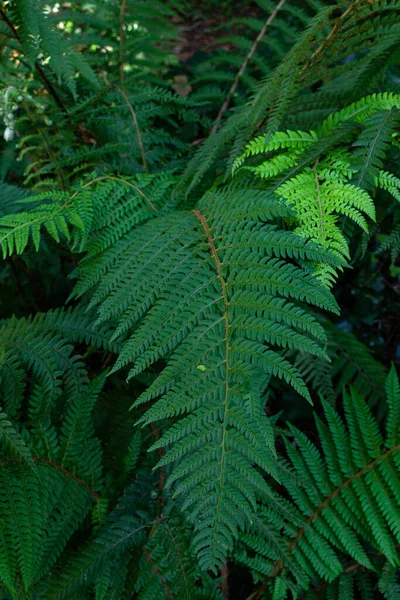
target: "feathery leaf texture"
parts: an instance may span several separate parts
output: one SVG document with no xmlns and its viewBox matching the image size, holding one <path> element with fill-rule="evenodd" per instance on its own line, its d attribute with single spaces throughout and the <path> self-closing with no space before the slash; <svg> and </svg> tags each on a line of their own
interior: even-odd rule
<svg viewBox="0 0 400 600">
<path fill-rule="evenodd" d="M 262 509 L 259 516 L 265 530 L 264 537 L 260 533 L 260 525 L 254 527 L 253 533 L 243 535 L 243 540 L 246 545 L 256 551 L 256 557 L 243 553 L 243 560 L 261 574 L 273 578 L 279 575 L 306 590 L 314 576 L 330 582 L 340 576 L 343 571 L 342 557 L 344 552 L 365 569 L 374 570 L 369 554 L 372 548 L 394 567 L 399 566 L 398 545 L 400 540 L 399 515 L 399 493 L 400 429 L 398 423 L 400 391 L 398 378 L 393 367 L 385 383 L 389 410 L 384 434 L 365 401 L 353 389 L 343 396 L 344 419 L 328 404 L 324 402 L 325 421 L 315 417 L 319 441 L 318 447 L 300 431 L 291 426 L 292 442 L 285 436 L 284 440 L 289 461 L 282 471 L 281 480 L 292 500 L 286 502 L 282 499 Z M 272 539 L 278 534 L 287 537 L 286 545 L 272 545 Z"/>
<path fill-rule="evenodd" d="M 328 337 L 327 352 L 331 362 L 315 357 L 310 359 L 304 355 L 297 355 L 294 363 L 301 373 L 308 386 L 334 406 L 335 401 L 341 398 L 342 390 L 350 385 L 362 396 L 368 400 L 370 406 L 377 405 L 385 409 L 385 399 L 384 388 L 387 374 L 385 367 L 374 358 L 369 348 L 359 341 L 353 333 L 344 331 L 324 318 L 320 320 Z"/>
<path fill-rule="evenodd" d="M 168 199 L 168 192 L 175 179 L 172 173 L 164 173 L 159 175 L 146 175 L 123 179 L 115 176 L 103 176 L 84 184 L 73 194 L 65 192 L 47 192 L 31 197 L 26 202 L 35 203 L 33 210 L 6 215 L 0 218 L 0 245 L 4 258 L 14 253 L 21 254 L 26 248 L 31 239 L 38 251 L 43 228 L 57 243 L 63 238 L 71 242 L 74 249 L 79 252 L 84 249 L 89 234 L 100 237 L 96 243 L 105 249 L 135 225 L 147 219 L 158 210 Z M 94 184 L 95 188 L 94 194 L 90 189 Z"/>
<path fill-rule="evenodd" d="M 144 546 L 142 556 L 140 560 L 138 577 L 135 587 L 138 600 L 160 599 L 174 597 L 189 600 L 196 597 L 195 582 L 195 572 L 193 559 L 190 552 L 187 533 L 178 516 L 170 515 L 168 519 L 155 523 L 150 533 L 148 543 Z"/>
<path fill-rule="evenodd" d="M 189 195 L 199 185 L 221 155 L 229 155 L 228 170 L 261 128 L 264 133 L 265 142 L 269 143 L 285 121 L 296 122 L 296 130 L 301 117 L 312 128 L 326 116 L 342 108 L 344 101 L 357 101 L 376 90 L 376 74 L 387 71 L 389 54 L 395 51 L 397 37 L 400 27 L 400 8 L 397 0 L 370 2 L 365 0 L 326 5 L 319 3 L 320 9 L 279 64 L 256 85 L 249 101 L 232 114 L 218 132 L 208 138 L 188 165 L 179 189 Z M 319 88 L 316 93 L 310 94 L 311 87 L 317 84 Z M 389 105 L 383 110 L 390 110 L 393 105 Z"/>
<path fill-rule="evenodd" d="M 73 533 L 84 519 L 102 484 L 102 455 L 99 442 L 95 437 L 90 415 L 104 379 L 104 375 L 90 386 L 82 363 L 71 354 L 72 347 L 60 337 L 43 328 L 43 320 L 18 320 L 14 318 L 1 323 L 0 336 L 3 353 L 0 370 L 0 395 L 7 414 L 1 413 L 0 419 L 1 481 L 1 557 L 0 578 L 11 593 L 15 593 L 18 577 L 22 578 L 25 593 L 32 593 L 39 581 L 48 574 Z M 54 406 L 64 400 L 67 407 L 60 432 L 54 425 L 53 418 Z M 22 411 L 28 411 L 28 421 L 16 428 L 14 422 Z M 23 408 L 22 403 L 27 393 L 29 398 L 28 405 Z M 27 374 L 29 374 L 29 389 L 27 385 Z"/>
<path fill-rule="evenodd" d="M 312 275 L 294 263 L 299 260 L 317 261 L 321 257 L 331 266 L 341 264 L 341 259 L 291 232 L 278 229 L 273 220 L 290 213 L 275 201 L 265 200 L 264 194 L 256 191 L 229 188 L 208 194 L 193 212 L 170 212 L 159 216 L 133 230 L 116 244 L 95 255 L 89 243 L 88 256 L 81 265 L 77 293 L 83 293 L 94 287 L 89 307 L 98 306 L 97 326 L 110 321 L 118 323 L 111 341 L 127 336 L 113 371 L 133 363 L 127 379 L 135 376 L 156 362 L 165 359 L 166 367 L 134 405 L 157 400 L 140 421 L 144 424 L 181 416 L 152 447 L 167 449 L 158 466 L 174 463 L 175 467 L 169 481 L 177 497 L 184 497 L 184 508 L 198 531 L 194 541 L 202 567 L 221 565 L 238 532 L 250 524 L 258 497 L 270 493 L 258 469 L 276 476 L 273 444 L 267 420 L 262 414 L 260 395 L 271 375 L 283 379 L 309 400 L 309 393 L 298 372 L 284 355 L 288 349 L 324 357 L 325 334 L 322 328 L 297 301 L 337 312 L 334 298 Z"/>
<path fill-rule="evenodd" d="M 349 2 L 256 0 L 260 10 L 268 12 L 268 35 L 259 14 L 234 18 L 226 38 L 216 36 L 214 50 L 187 63 L 188 85 L 182 90 L 175 75 L 181 51 L 177 23 L 189 0 L 79 1 L 50 6 L 43 0 L 13 0 L 0 7 L 2 86 L 0 95 L 5 145 L 0 162 L 0 246 L 4 262 L 2 281 L 21 296 L 14 308 L 24 314 L 31 298 L 22 298 L 28 269 L 48 259 L 60 277 L 69 272 L 76 283 L 69 299 L 74 305 L 0 322 L 0 596 L 12 600 L 157 600 L 166 599 L 220 600 L 230 594 L 231 568 L 243 564 L 261 586 L 247 599 L 285 600 L 399 599 L 400 387 L 394 365 L 389 374 L 356 335 L 341 329 L 349 324 L 358 333 L 350 314 L 337 327 L 322 312 L 340 312 L 331 288 L 343 268 L 354 267 L 377 239 L 377 256 L 390 250 L 393 274 L 400 249 L 400 181 L 398 169 L 400 0 L 353 0 Z M 295 413 L 315 415 L 307 434 L 295 428 L 286 408 L 295 404 Z M 46 305 L 32 293 L 32 307 Z"/>
<path fill-rule="evenodd" d="M 234 173 L 240 167 L 267 181 L 267 188 L 292 210 L 295 226 L 294 231 L 299 235 L 313 241 L 347 260 L 350 258 L 348 242 L 343 233 L 343 220 L 348 218 L 367 232 L 368 228 L 366 217 L 375 221 L 375 209 L 372 199 L 366 190 L 377 185 L 391 192 L 395 198 L 399 198 L 396 178 L 382 171 L 383 163 L 392 141 L 392 135 L 398 119 L 395 107 L 400 106 L 400 97 L 392 94 L 382 94 L 368 97 L 330 116 L 315 130 L 308 132 L 296 131 L 276 132 L 267 144 L 264 136 L 260 136 L 248 144 L 244 153 L 234 162 Z M 312 150 L 335 134 L 336 127 L 351 119 L 363 127 L 362 132 L 351 142 L 358 129 L 349 130 L 348 148 L 325 148 L 311 163 L 308 157 L 312 154 Z M 336 269 L 324 264 L 317 267 L 316 274 L 325 285 L 331 286 L 337 275 Z M 245 158 L 261 156 L 268 158 L 256 166 L 243 166 Z"/>
</svg>

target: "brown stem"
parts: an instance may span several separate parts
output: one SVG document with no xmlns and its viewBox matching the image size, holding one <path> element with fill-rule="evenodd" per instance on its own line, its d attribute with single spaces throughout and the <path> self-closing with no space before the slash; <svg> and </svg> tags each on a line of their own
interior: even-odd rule
<svg viewBox="0 0 400 600">
<path fill-rule="evenodd" d="M 40 65 L 35 61 L 35 69 L 39 77 L 42 81 L 49 93 L 54 99 L 61 111 L 65 114 L 67 113 L 66 109 L 63 103 L 57 93 L 53 85 L 50 81 Z M 22 42 L 19 34 L 17 30 L 13 24 L 8 17 L 4 9 L 0 7 L 0 15 L 3 20 L 9 28 L 15 38 L 22 46 Z"/>
<path fill-rule="evenodd" d="M 125 39 L 124 22 L 125 14 L 128 0 L 122 0 L 120 7 L 120 16 L 119 39 L 119 60 L 120 64 L 119 65 L 120 82 L 121 88 L 124 84 L 124 43 Z"/>
<path fill-rule="evenodd" d="M 146 174 L 148 173 L 148 167 L 141 134 L 136 113 L 130 102 L 124 86 L 125 75 L 124 74 L 124 48 L 125 36 L 124 23 L 128 0 L 122 0 L 120 7 L 119 45 L 119 65 L 120 87 L 116 86 L 128 107 L 131 114 L 137 136 L 143 165 L 143 169 Z"/>
<path fill-rule="evenodd" d="M 361 570 L 367 571 L 366 567 L 354 561 L 353 563 L 344 569 L 343 568 L 342 574 L 344 574 Z M 330 583 L 326 582 L 316 587 L 312 588 L 312 591 L 320 591 L 326 588 Z M 368 556 L 375 557 L 380 557 L 385 556 L 380 552 Z M 307 592 L 305 592 L 300 598 L 299 600 L 306 600 Z M 400 544 L 398 543 L 394 545 L 396 549 L 400 549 Z"/>
<path fill-rule="evenodd" d="M 352 365 L 356 371 L 358 371 L 359 375 L 367 381 L 371 388 L 373 388 L 376 394 L 380 396 L 383 400 L 385 396 L 374 382 L 360 367 L 358 363 L 350 356 L 346 350 L 340 343 L 336 341 L 337 344 L 340 350 L 344 355 L 347 359 L 348 363 Z"/>
<path fill-rule="evenodd" d="M 159 497 L 158 501 L 160 505 L 161 512 L 162 512 L 163 502 L 163 493 L 165 485 L 165 469 L 162 465 L 159 470 L 160 474 L 158 483 L 159 493 Z M 160 438 L 160 432 L 156 426 L 151 422 L 151 428 L 152 434 L 157 442 Z M 160 460 L 164 457 L 165 453 L 164 449 L 162 447 L 158 448 L 158 452 Z"/>
<path fill-rule="evenodd" d="M 64 114 L 67 114 L 67 111 L 63 103 L 57 93 L 55 89 L 45 73 L 39 64 L 35 61 L 35 68 L 39 76 L 42 80 L 45 86 L 50 94 L 54 99 L 56 103 L 60 109 Z"/>
<path fill-rule="evenodd" d="M 257 48 L 258 45 L 265 34 L 268 28 L 284 5 L 287 0 L 280 0 L 278 4 L 266 21 L 256 38 L 250 50 L 240 68 L 223 103 L 209 135 L 213 135 L 217 130 L 225 113 L 229 106 L 240 80 Z"/>
<path fill-rule="evenodd" d="M 103 176 L 97 178 L 82 186 L 84 188 L 94 184 L 95 183 L 104 180 L 111 180 L 120 181 L 124 183 L 128 186 L 133 188 L 140 195 L 147 201 L 151 209 L 155 212 L 157 212 L 157 210 L 151 199 L 146 196 L 141 189 L 130 182 L 120 177 L 107 175 Z"/>
<path fill-rule="evenodd" d="M 288 547 L 288 552 L 293 552 L 304 535 L 307 528 L 319 517 L 321 513 L 332 501 L 336 497 L 340 494 L 342 490 L 350 486 L 354 480 L 362 476 L 367 471 L 374 468 L 378 462 L 385 459 L 393 453 L 400 450 L 400 443 L 379 456 L 356 472 L 333 491 L 314 511 L 306 520 L 304 526 L 299 529 L 296 535 Z M 245 599 L 247 600 L 254 600 L 260 597 L 261 593 L 266 590 L 269 582 L 279 575 L 284 567 L 284 563 L 281 559 L 276 562 L 273 571 L 266 579 L 264 583 L 254 592 Z"/>
<path fill-rule="evenodd" d="M 138 140 L 144 173 L 148 174 L 148 168 L 145 151 L 139 126 L 136 113 L 132 105 L 129 100 L 128 96 L 124 88 L 120 88 L 119 86 L 115 86 L 118 90 L 127 105 L 133 120 L 134 126 Z"/>
<path fill-rule="evenodd" d="M 202 228 L 208 245 L 209 252 L 213 260 L 216 274 L 219 280 L 221 288 L 221 295 L 220 299 L 223 305 L 222 319 L 224 323 L 224 336 L 225 356 L 224 360 L 225 380 L 225 389 L 220 403 L 221 409 L 221 420 L 220 420 L 222 431 L 220 447 L 220 457 L 218 465 L 218 469 L 219 473 L 215 488 L 217 492 L 217 504 L 215 509 L 214 522 L 211 545 L 212 552 L 214 549 L 214 545 L 218 544 L 216 537 L 216 525 L 221 518 L 221 504 L 223 496 L 224 485 L 224 481 L 223 477 L 224 473 L 227 449 L 227 443 L 229 420 L 229 406 L 231 390 L 230 383 L 230 377 L 231 367 L 230 363 L 231 357 L 230 333 L 231 325 L 229 317 L 229 300 L 226 281 L 223 270 L 223 263 L 219 257 L 218 250 L 206 217 L 198 210 L 193 210 L 191 214 L 194 214 Z"/>
<path fill-rule="evenodd" d="M 113 352 L 108 352 L 108 353 L 102 365 L 101 366 L 101 370 L 104 371 L 108 366 L 112 359 L 114 355 Z"/>
<path fill-rule="evenodd" d="M 221 571 L 221 592 L 223 596 L 226 600 L 229 600 L 230 596 L 229 589 L 229 560 L 227 560 L 225 564 L 222 566 Z"/>
<path fill-rule="evenodd" d="M 333 26 L 331 30 L 324 40 L 320 45 L 314 52 L 310 57 L 301 70 L 299 74 L 299 79 L 303 75 L 305 71 L 309 68 L 313 60 L 318 57 L 329 44 L 329 43 L 338 31 L 342 23 L 351 12 L 355 9 L 357 4 L 360 0 L 356 0 L 355 2 L 351 4 L 341 16 L 335 21 Z"/>
<path fill-rule="evenodd" d="M 57 464 L 55 461 L 49 460 L 42 457 L 32 457 L 32 460 L 36 462 L 40 462 L 51 466 L 57 470 L 62 472 L 69 477 L 73 478 L 78 484 L 83 486 L 95 499 L 100 499 L 100 495 L 81 479 L 73 473 L 62 466 Z M 0 468 L 6 464 L 11 462 L 15 462 L 20 463 L 22 459 L 14 458 L 9 458 L 4 461 L 0 462 Z"/>
<path fill-rule="evenodd" d="M 345 11 L 341 16 L 334 21 L 330 17 L 326 25 L 333 23 L 331 30 L 322 42 L 306 61 L 295 80 L 300 81 L 306 72 L 313 63 L 313 62 L 326 48 L 338 32 L 343 23 L 346 18 L 353 10 L 357 10 L 357 5 L 362 0 L 355 0 Z M 265 116 L 257 125 L 253 134 L 261 128 L 265 123 L 271 110 L 270 108 Z M 315 74 L 315 69 L 313 69 L 313 74 Z M 311 85 L 310 81 L 308 85 Z"/>
<path fill-rule="evenodd" d="M 150 565 L 152 565 L 154 575 L 160 580 L 161 584 L 165 591 L 167 597 L 173 597 L 171 591 L 167 585 L 157 567 L 154 563 L 150 554 L 146 548 L 144 546 L 143 551 L 143 553 L 147 561 Z"/>
</svg>

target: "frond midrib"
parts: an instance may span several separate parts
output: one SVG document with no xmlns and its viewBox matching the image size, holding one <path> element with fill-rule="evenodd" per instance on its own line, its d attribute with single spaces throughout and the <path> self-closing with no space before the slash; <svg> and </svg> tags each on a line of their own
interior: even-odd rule
<svg viewBox="0 0 400 600">
<path fill-rule="evenodd" d="M 62 472 L 65 476 L 74 480 L 79 485 L 85 489 L 91 496 L 97 500 L 101 498 L 99 494 L 95 490 L 91 488 L 89 484 L 79 477 L 74 473 L 63 466 L 58 464 L 55 460 L 47 459 L 43 457 L 39 456 L 33 456 L 32 459 L 33 462 L 39 462 L 48 466 L 53 467 L 57 471 Z M 16 463 L 20 464 L 22 462 L 20 458 L 10 457 L 0 462 L 0 468 L 10 463 Z"/>
<path fill-rule="evenodd" d="M 330 495 L 319 505 L 307 519 L 304 524 L 297 532 L 291 543 L 289 544 L 288 549 L 289 553 L 293 552 L 304 535 L 308 526 L 315 522 L 320 515 L 342 491 L 344 489 L 348 488 L 355 480 L 360 478 L 368 471 L 373 470 L 378 463 L 386 459 L 397 451 L 400 451 L 400 443 L 381 454 L 372 461 L 353 474 L 347 479 L 332 491 Z M 271 575 L 271 578 L 277 577 L 284 567 L 285 565 L 281 559 L 276 562 L 275 567 Z"/>
<path fill-rule="evenodd" d="M 220 473 L 217 481 L 218 487 L 218 500 L 216 508 L 212 534 L 212 539 L 211 544 L 212 554 L 214 554 L 214 547 L 217 543 L 218 534 L 216 530 L 218 526 L 220 510 L 224 485 L 222 480 L 224 471 L 224 466 L 226 450 L 227 418 L 229 410 L 228 402 L 229 390 L 229 373 L 230 369 L 229 364 L 230 353 L 229 336 L 230 325 L 229 320 L 229 303 L 226 283 L 222 273 L 222 265 L 216 249 L 206 217 L 198 210 L 193 210 L 193 213 L 198 220 L 205 233 L 211 256 L 215 264 L 215 267 L 221 286 L 223 305 L 223 318 L 225 330 L 224 342 L 225 346 L 225 390 L 223 403 L 223 417 L 221 424 L 223 430 L 222 435 L 221 447 L 222 449 L 220 463 Z"/>
</svg>

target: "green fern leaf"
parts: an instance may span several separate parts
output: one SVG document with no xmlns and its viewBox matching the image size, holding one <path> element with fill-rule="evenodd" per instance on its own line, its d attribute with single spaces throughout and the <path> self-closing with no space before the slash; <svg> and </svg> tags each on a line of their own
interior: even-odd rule
<svg viewBox="0 0 400 600">
<path fill-rule="evenodd" d="M 235 207 L 238 191 L 207 194 L 202 205 L 192 212 L 171 213 L 144 224 L 123 238 L 119 244 L 103 251 L 100 264 L 96 256 L 84 263 L 78 292 L 96 285 L 90 306 L 98 306 L 98 326 L 110 320 L 119 322 L 112 339 L 128 335 L 113 371 L 133 362 L 128 378 L 136 376 L 160 359 L 167 358 L 167 366 L 135 405 L 158 399 L 140 421 L 146 423 L 181 416 L 152 448 L 165 448 L 166 452 L 159 465 L 175 464 L 170 482 L 177 498 L 185 498 L 183 505 L 197 529 L 194 543 L 202 566 L 206 568 L 221 564 L 238 531 L 252 522 L 257 499 L 271 493 L 253 464 L 276 477 L 271 438 L 259 424 L 260 412 L 256 408 L 263 378 L 273 375 L 285 380 L 309 400 L 309 393 L 297 371 L 283 353 L 288 347 L 323 357 L 324 332 L 306 312 L 294 303 L 297 299 L 336 311 L 333 297 L 313 276 L 286 260 L 316 260 L 323 252 L 324 260 L 333 266 L 342 260 L 290 232 L 282 231 L 260 221 L 281 213 L 279 205 L 261 197 L 257 192 L 247 192 L 237 217 L 232 218 L 227 206 Z M 265 455 L 266 434 L 271 452 L 271 456 Z M 95 272 L 92 264 L 102 266 Z"/>
<path fill-rule="evenodd" d="M 8 419 L 8 416 L 4 413 L 0 411 L 0 441 L 3 446 L 3 450 L 10 451 L 15 456 L 26 463 L 34 469 L 34 465 L 30 451 L 21 435 L 17 432 Z"/>
<path fill-rule="evenodd" d="M 254 526 L 254 534 L 242 536 L 245 543 L 258 553 L 257 558 L 245 557 L 246 564 L 272 578 L 280 575 L 288 585 L 307 589 L 314 574 L 328 582 L 338 579 L 339 590 L 343 591 L 349 583 L 342 574 L 344 567 L 341 561 L 342 552 L 349 555 L 365 569 L 374 571 L 373 561 L 375 554 L 368 556 L 371 546 L 384 556 L 393 568 L 398 568 L 398 554 L 396 550 L 400 537 L 398 496 L 400 489 L 398 466 L 400 459 L 399 428 L 393 429 L 397 407 L 393 402 L 400 389 L 396 373 L 392 370 L 387 380 L 386 388 L 388 396 L 389 412 L 386 423 L 387 434 L 386 441 L 381 433 L 379 425 L 365 401 L 353 390 L 343 399 L 345 420 L 327 403 L 323 402 L 326 424 L 316 417 L 316 422 L 321 449 L 309 440 L 305 434 L 291 427 L 292 442 L 285 438 L 286 451 L 290 462 L 281 473 L 282 481 L 292 499 L 290 510 L 278 503 L 261 510 L 261 518 L 272 525 L 260 540 L 259 531 Z M 271 537 L 274 530 L 287 537 L 286 549 L 271 545 Z M 301 572 L 307 563 L 306 571 Z M 335 590 L 333 585 L 327 589 Z"/>
</svg>

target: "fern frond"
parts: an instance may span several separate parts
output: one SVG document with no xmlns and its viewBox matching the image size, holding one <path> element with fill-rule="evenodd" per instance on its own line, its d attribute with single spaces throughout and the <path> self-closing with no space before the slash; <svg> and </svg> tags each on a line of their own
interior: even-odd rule
<svg viewBox="0 0 400 600">
<path fill-rule="evenodd" d="M 143 549 L 143 555 L 140 561 L 138 577 L 135 589 L 139 600 L 174 597 L 188 600 L 197 597 L 195 586 L 193 563 L 191 559 L 187 536 L 183 526 L 179 523 L 179 519 L 173 517 L 155 524 L 150 534 L 148 542 Z"/>
<path fill-rule="evenodd" d="M 30 451 L 21 435 L 14 428 L 5 413 L 0 412 L 0 448 L 1 452 L 9 452 L 32 467 L 34 467 L 34 465 Z"/>
<path fill-rule="evenodd" d="M 2 553 L 7 559 L 2 562 L 2 570 L 8 564 L 7 576 L 3 571 L 3 580 L 11 592 L 16 584 L 17 571 L 21 576 L 25 592 L 32 591 L 37 581 L 49 571 L 64 547 L 68 539 L 81 522 L 90 506 L 91 499 L 86 490 L 73 479 L 66 480 L 61 470 L 56 470 L 51 465 L 35 461 L 35 472 L 29 471 L 10 460 L 3 462 L 0 476 L 2 483 L 2 491 L 0 497 L 3 518 L 2 527 Z M 11 557 L 16 557 L 13 567 L 10 562 Z"/>
<path fill-rule="evenodd" d="M 375 220 L 375 209 L 371 198 L 365 189 L 377 185 L 391 191 L 394 196 L 399 197 L 396 178 L 382 171 L 383 161 L 393 141 L 392 133 L 396 123 L 396 115 L 391 108 L 400 104 L 398 96 L 391 94 L 381 94 L 365 98 L 329 117 L 315 131 L 276 133 L 266 145 L 265 138 L 259 137 L 248 145 L 244 153 L 234 164 L 234 170 L 241 166 L 263 179 L 272 181 L 269 187 L 292 211 L 296 225 L 294 231 L 307 239 L 313 240 L 325 249 L 329 249 L 345 259 L 349 258 L 348 242 L 343 234 L 340 217 L 348 218 L 364 230 L 368 231 L 366 216 Z M 337 133 L 337 129 L 351 119 L 363 125 L 362 133 L 355 139 L 354 145 L 347 150 L 340 148 L 317 154 L 313 163 L 309 159 L 321 143 Z M 316 270 L 322 281 L 329 287 L 335 279 L 336 271 L 324 265 Z M 243 166 L 245 158 L 266 155 L 267 160 L 256 166 Z M 348 130 L 349 138 L 356 132 Z M 356 149 L 351 157 L 351 151 Z"/>
<path fill-rule="evenodd" d="M 82 592 L 90 581 L 103 569 L 105 565 L 131 548 L 142 546 L 145 542 L 145 530 L 147 526 L 136 518 L 127 515 L 103 527 L 95 538 L 90 541 L 77 553 L 72 553 L 46 581 L 42 594 L 43 600 L 70 598 L 73 593 Z"/>
<path fill-rule="evenodd" d="M 97 252 L 113 244 L 129 229 L 148 218 L 158 210 L 169 197 L 169 189 L 175 181 L 173 174 L 166 173 L 157 175 L 138 176 L 134 178 L 124 179 L 114 176 L 102 176 L 83 185 L 80 190 L 72 194 L 64 192 L 46 192 L 32 197 L 28 200 L 36 205 L 34 210 L 21 212 L 15 215 L 9 214 L 0 219 L 0 244 L 4 257 L 15 253 L 22 254 L 31 238 L 37 251 L 38 250 L 43 228 L 58 243 L 61 236 L 72 242 L 74 248 L 79 251 L 83 250 L 89 235 L 98 235 L 97 245 L 93 245 L 93 251 Z M 94 186 L 95 191 L 91 193 L 90 186 Z"/>
<path fill-rule="evenodd" d="M 88 346 L 92 346 L 98 349 L 108 350 L 117 354 L 121 348 L 121 344 L 117 341 L 110 342 L 116 327 L 111 323 L 107 323 L 102 326 L 95 327 L 94 324 L 96 312 L 92 310 L 85 310 L 84 307 L 79 306 L 74 308 L 67 308 L 51 310 L 44 313 L 37 313 L 33 319 L 29 320 L 32 324 L 35 330 L 59 335 L 64 339 L 73 343 L 83 343 Z"/>
<path fill-rule="evenodd" d="M 45 328 L 46 318 L 42 315 L 36 320 L 12 319 L 2 322 L 0 329 L 1 342 L 4 352 L 1 367 L 1 393 L 14 419 L 19 415 L 22 396 L 26 397 L 25 416 L 18 430 L 3 412 L 0 419 L 1 462 L 0 477 L 2 481 L 0 499 L 2 509 L 1 538 L 1 560 L 0 577 L 12 594 L 18 587 L 18 579 L 22 578 L 24 593 L 29 596 L 36 592 L 39 581 L 46 578 L 74 532 L 81 525 L 94 500 L 99 501 L 99 494 L 94 490 L 102 488 L 102 454 L 99 441 L 94 436 L 91 413 L 105 376 L 89 387 L 87 374 L 80 360 L 71 355 L 72 347 L 51 332 L 50 324 L 54 324 L 54 315 L 50 315 L 49 326 Z M 64 399 L 67 407 L 60 427 L 55 427 L 54 407 L 62 405 Z M 9 387 L 15 379 L 21 387 L 12 398 Z M 29 377 L 29 387 L 24 383 Z"/>
<path fill-rule="evenodd" d="M 386 3 L 353 2 L 349 5 L 329 6 L 321 4 L 316 8 L 320 10 L 311 21 L 279 65 L 258 84 L 250 101 L 231 116 L 219 132 L 207 139 L 187 168 L 182 184 L 189 193 L 199 184 L 216 158 L 229 153 L 228 172 L 236 159 L 242 155 L 245 146 L 255 135 L 259 129 L 265 130 L 265 139 L 268 144 L 285 119 L 289 119 L 293 114 L 293 120 L 298 123 L 298 103 L 310 100 L 305 115 L 309 121 L 318 123 L 317 113 L 318 101 L 323 112 L 328 104 L 331 113 L 343 107 L 343 98 L 353 97 L 355 101 L 355 112 L 339 113 L 334 128 L 339 118 L 358 119 L 358 111 L 363 112 L 362 106 L 356 105 L 361 97 L 376 90 L 376 81 L 371 75 L 388 68 L 390 53 L 395 48 L 395 40 L 399 27 L 399 12 L 398 3 L 394 0 Z M 390 94 L 376 94 L 375 110 L 391 110 L 396 103 L 390 104 Z M 310 93 L 312 86 L 323 83 L 318 93 Z M 370 49 L 373 38 L 373 52 L 365 52 Z M 343 94 L 344 87 L 348 92 Z"/>
<path fill-rule="evenodd" d="M 106 372 L 92 383 L 88 392 L 72 400 L 64 416 L 63 425 L 60 434 L 60 456 L 61 464 L 67 466 L 72 465 L 75 473 L 90 484 L 92 488 L 97 489 L 101 488 L 102 467 L 101 463 L 102 455 L 99 440 L 94 437 L 94 431 L 91 419 L 91 412 L 101 390 L 106 376 Z"/>
<path fill-rule="evenodd" d="M 398 465 L 400 458 L 399 429 L 394 434 L 393 425 L 396 420 L 397 408 L 393 401 L 398 391 L 398 379 L 393 369 L 387 381 L 389 408 L 386 424 L 387 432 L 383 437 L 378 424 L 364 400 L 353 390 L 343 398 L 345 417 L 344 421 L 329 404 L 324 403 L 326 425 L 316 416 L 316 424 L 321 445 L 320 450 L 301 432 L 290 426 L 293 442 L 284 439 L 291 472 L 286 468 L 282 474 L 282 480 L 292 499 L 290 506 L 292 517 L 286 509 L 286 517 L 281 511 L 278 503 L 273 508 L 264 508 L 261 518 L 276 524 L 273 529 L 277 528 L 287 539 L 286 549 L 273 547 L 266 536 L 264 541 L 248 536 L 243 539 L 260 554 L 256 560 L 246 559 L 257 570 L 265 556 L 266 574 L 273 578 L 278 575 L 289 582 L 294 575 L 294 583 L 307 587 L 309 579 L 316 575 L 329 583 L 341 575 L 343 568 L 340 558 L 343 551 L 366 569 L 374 570 L 368 551 L 371 546 L 393 566 L 398 566 L 397 546 L 399 542 L 398 501 L 399 486 Z M 301 571 L 307 563 L 307 567 L 299 577 Z M 293 567 L 293 562 L 297 564 L 297 571 Z M 304 523 L 299 527 L 299 520 Z"/>
<path fill-rule="evenodd" d="M 384 388 L 386 377 L 386 368 L 374 358 L 367 346 L 360 342 L 353 333 L 346 332 L 324 319 L 320 321 L 328 338 L 327 351 L 330 362 L 317 358 L 310 360 L 300 354 L 296 356 L 295 365 L 299 370 L 307 384 L 332 405 L 340 397 L 343 389 L 351 385 L 359 394 L 366 398 L 371 406 L 378 404 L 384 407 Z"/>
<path fill-rule="evenodd" d="M 354 184 L 363 189 L 370 189 L 374 187 L 376 178 L 379 172 L 383 167 L 383 162 L 392 139 L 393 132 L 398 125 L 399 119 L 398 114 L 392 110 L 387 111 L 378 111 L 371 114 L 365 121 L 363 131 L 355 142 L 356 151 L 353 155 L 353 166 L 357 171 L 353 181 Z"/>
<path fill-rule="evenodd" d="M 160 359 L 167 359 L 167 366 L 134 405 L 158 399 L 140 421 L 146 423 L 183 415 L 152 448 L 165 448 L 166 452 L 159 465 L 175 464 L 170 482 L 177 497 L 186 498 L 183 505 L 198 530 L 194 542 L 202 567 L 220 565 L 239 528 L 247 527 L 251 521 L 258 496 L 270 493 L 253 464 L 276 476 L 273 457 L 265 454 L 265 435 L 259 422 L 260 416 L 249 400 L 260 395 L 265 376 L 275 375 L 286 381 L 308 399 L 309 394 L 297 371 L 284 355 L 286 347 L 323 357 L 324 332 L 315 321 L 295 303 L 297 299 L 336 311 L 333 297 L 314 277 L 288 260 L 316 260 L 322 253 L 326 262 L 335 266 L 341 260 L 290 232 L 280 230 L 264 221 L 281 214 L 281 208 L 256 192 L 247 191 L 245 197 L 233 188 L 227 191 L 207 194 L 201 205 L 192 212 L 172 212 L 142 225 L 123 238 L 120 243 L 101 253 L 101 263 L 95 255 L 83 265 L 78 292 L 96 286 L 90 306 L 98 306 L 98 324 L 112 320 L 119 321 L 113 339 L 129 334 L 113 371 L 133 362 L 128 378 L 135 376 Z M 239 214 L 235 216 L 236 197 L 242 198 Z M 233 219 L 226 207 L 233 207 Z"/>
<path fill-rule="evenodd" d="M 32 63 L 37 62 L 40 55 L 50 59 L 49 63 L 60 83 L 64 83 L 74 97 L 77 92 L 75 75 L 82 75 L 94 88 L 98 87 L 98 80 L 94 72 L 83 56 L 77 53 L 75 49 L 70 46 L 67 39 L 51 26 L 50 18 L 44 13 L 45 5 L 41 0 L 37 3 L 30 0 L 18 0 L 12 3 L 11 10 L 12 17 L 18 28 L 16 38 L 20 43 L 27 59 Z"/>
<path fill-rule="evenodd" d="M 30 212 L 24 212 L 14 215 L 6 215 L 1 218 L 0 231 L 0 244 L 4 258 L 5 257 L 14 253 L 21 254 L 25 249 L 31 237 L 36 249 L 38 251 L 40 240 L 40 231 L 43 226 L 56 242 L 60 242 L 60 234 L 68 240 L 70 237 L 70 226 L 73 225 L 83 230 L 85 225 L 71 202 L 68 194 L 60 193 L 50 193 L 36 197 L 32 201 L 39 202 L 59 196 L 57 200 L 49 203 L 43 203 Z"/>
</svg>

